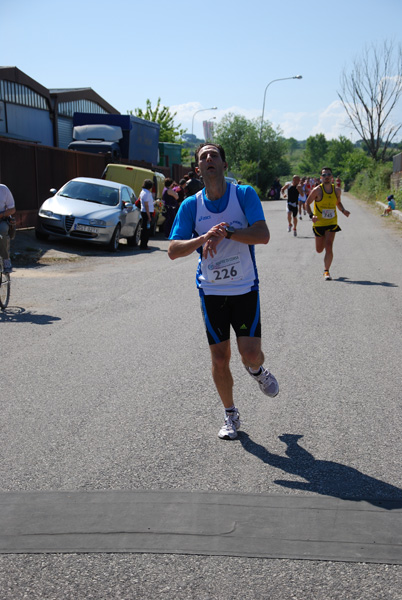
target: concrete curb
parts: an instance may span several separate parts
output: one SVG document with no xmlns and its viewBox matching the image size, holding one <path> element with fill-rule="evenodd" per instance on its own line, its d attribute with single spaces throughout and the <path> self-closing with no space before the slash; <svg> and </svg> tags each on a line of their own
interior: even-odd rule
<svg viewBox="0 0 402 600">
<path fill-rule="evenodd" d="M 392 216 L 393 216 L 401 221 L 402 221 L 402 212 L 396 209 L 392 211 Z M 384 209 L 388 206 L 384 203 L 379 201 L 376 201 L 376 205 Z"/>
</svg>

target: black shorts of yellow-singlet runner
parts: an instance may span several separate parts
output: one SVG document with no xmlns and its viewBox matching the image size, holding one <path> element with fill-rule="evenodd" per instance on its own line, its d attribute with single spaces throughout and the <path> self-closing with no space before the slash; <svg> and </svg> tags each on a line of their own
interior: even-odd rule
<svg viewBox="0 0 402 600">
<path fill-rule="evenodd" d="M 336 224 L 332 225 L 324 226 L 314 226 L 313 224 L 313 231 L 316 237 L 322 237 L 324 236 L 326 231 L 334 232 L 338 232 L 342 229 Z"/>
<path fill-rule="evenodd" d="M 227 296 L 207 295 L 201 296 L 201 308 L 206 330 L 209 345 L 213 345 L 230 339 L 230 327 L 232 326 L 237 337 L 254 337 L 261 338 L 260 302 L 258 291 L 253 291 L 241 295 Z"/>
</svg>

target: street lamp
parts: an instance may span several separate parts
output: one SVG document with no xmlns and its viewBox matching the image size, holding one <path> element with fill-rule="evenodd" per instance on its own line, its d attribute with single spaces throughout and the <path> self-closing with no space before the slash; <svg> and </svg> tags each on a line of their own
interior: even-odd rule
<svg viewBox="0 0 402 600">
<path fill-rule="evenodd" d="M 216 106 L 214 107 L 204 109 L 200 109 L 196 111 L 193 115 L 192 120 L 192 135 L 193 133 L 194 123 L 194 119 L 195 115 L 199 113 L 199 112 L 211 110 L 217 110 L 217 108 Z"/>
<path fill-rule="evenodd" d="M 264 117 L 266 94 L 268 87 L 273 83 L 279 81 L 294 79 L 302 79 L 302 75 L 298 75 L 296 76 L 276 79 L 269 82 L 266 87 L 264 93 L 262 113 L 261 122 L 259 142 L 259 148 L 258 157 L 257 170 L 256 183 L 258 186 L 258 179 L 260 163 L 261 153 L 262 134 Z"/>
</svg>

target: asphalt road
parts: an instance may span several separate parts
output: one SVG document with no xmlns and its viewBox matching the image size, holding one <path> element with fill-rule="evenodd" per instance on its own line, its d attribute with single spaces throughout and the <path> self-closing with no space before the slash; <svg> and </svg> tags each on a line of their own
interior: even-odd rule
<svg viewBox="0 0 402 600">
<path fill-rule="evenodd" d="M 235 442 L 220 441 L 217 436 L 224 415 L 211 379 L 209 354 L 195 287 L 196 255 L 172 262 L 166 256 L 168 242 L 159 237 L 151 240 L 152 252 L 122 249 L 116 257 L 97 249 L 54 243 L 59 252 L 49 263 L 15 269 L 9 310 L 0 316 L 2 381 L 0 491 L 97 490 L 171 490 L 331 496 L 358 500 L 364 498 L 402 499 L 401 339 L 402 231 L 378 218 L 378 213 L 346 195 L 343 203 L 352 212 L 349 220 L 339 215 L 342 232 L 336 235 L 331 283 L 322 281 L 322 257 L 315 254 L 310 219 L 300 221 L 297 239 L 287 232 L 284 202 L 264 203 L 271 243 L 256 250 L 261 286 L 263 341 L 266 363 L 280 382 L 280 395 L 275 399 L 265 398 L 244 370 L 234 348 L 232 360 L 236 401 L 243 420 L 242 433 Z M 0 556 L 0 599 L 7 599 L 198 599 L 367 599 L 402 599 L 402 567 L 396 565 L 300 560 L 152 554 L 24 554 Z M 296 441 L 301 454 L 297 469 L 285 464 L 286 452 Z"/>
</svg>

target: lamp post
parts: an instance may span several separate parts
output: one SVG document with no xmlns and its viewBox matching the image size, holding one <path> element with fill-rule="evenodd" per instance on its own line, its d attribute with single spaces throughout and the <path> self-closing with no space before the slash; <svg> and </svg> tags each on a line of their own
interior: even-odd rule
<svg viewBox="0 0 402 600">
<path fill-rule="evenodd" d="M 261 122 L 259 142 L 258 160 L 257 165 L 256 185 L 258 185 L 259 167 L 260 167 L 261 151 L 262 135 L 264 116 L 266 94 L 268 87 L 273 83 L 279 81 L 294 79 L 302 79 L 301 74 L 296 76 L 276 79 L 269 82 L 266 87 L 264 93 L 262 113 Z"/>
<path fill-rule="evenodd" d="M 217 110 L 217 108 L 216 106 L 214 107 L 204 109 L 200 109 L 196 111 L 193 115 L 192 120 L 192 135 L 193 133 L 194 123 L 194 119 L 195 115 L 199 113 L 199 112 L 211 110 Z"/>
</svg>

